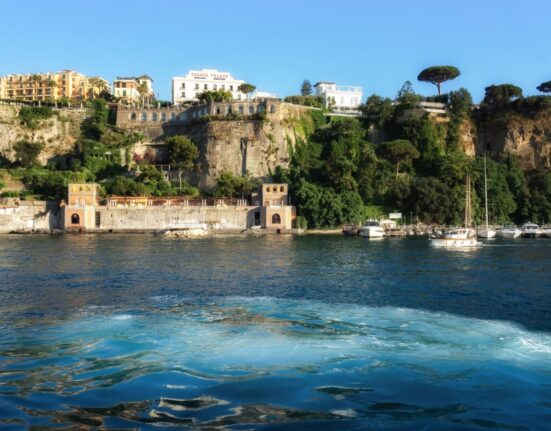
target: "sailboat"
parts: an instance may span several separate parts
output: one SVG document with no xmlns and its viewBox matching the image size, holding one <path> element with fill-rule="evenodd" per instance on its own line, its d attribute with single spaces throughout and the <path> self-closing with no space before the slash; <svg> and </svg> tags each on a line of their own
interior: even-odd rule
<svg viewBox="0 0 551 431">
<path fill-rule="evenodd" d="M 470 174 L 467 174 L 466 185 L 465 208 L 465 228 L 453 228 L 446 230 L 440 234 L 429 238 L 431 245 L 435 247 L 449 247 L 453 248 L 458 247 L 475 247 L 481 245 L 476 239 L 476 234 L 474 230 L 470 228 L 472 221 L 471 198 Z"/>
<path fill-rule="evenodd" d="M 484 181 L 485 203 L 485 225 L 479 228 L 477 232 L 477 236 L 481 238 L 493 238 L 496 234 L 495 230 L 489 228 L 488 213 L 488 203 L 487 180 L 486 157 L 484 153 Z"/>
</svg>

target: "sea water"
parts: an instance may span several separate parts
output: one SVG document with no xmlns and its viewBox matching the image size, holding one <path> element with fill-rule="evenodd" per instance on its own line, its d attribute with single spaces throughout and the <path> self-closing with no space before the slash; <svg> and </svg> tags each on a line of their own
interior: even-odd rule
<svg viewBox="0 0 551 431">
<path fill-rule="evenodd" d="M 0 236 L 0 429 L 92 428 L 141 429 L 175 428 L 206 430 L 357 430 L 372 429 L 543 430 L 551 428 L 551 240 L 487 241 L 483 247 L 472 250 L 437 250 L 429 247 L 426 240 L 390 239 L 373 242 L 362 238 L 281 236 L 208 238 L 198 240 L 164 239 L 135 235 Z"/>
</svg>

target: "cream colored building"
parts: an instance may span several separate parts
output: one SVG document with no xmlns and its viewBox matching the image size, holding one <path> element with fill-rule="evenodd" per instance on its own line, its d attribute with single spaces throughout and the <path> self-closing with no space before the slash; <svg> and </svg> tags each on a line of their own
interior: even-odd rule
<svg viewBox="0 0 551 431">
<path fill-rule="evenodd" d="M 124 102 L 133 103 L 144 102 L 154 99 L 154 92 L 152 86 L 153 80 L 147 75 L 143 75 L 139 77 L 117 77 L 113 86 L 114 94 L 113 92 L 114 97 Z M 146 89 L 143 95 L 140 89 L 143 85 Z"/>
<path fill-rule="evenodd" d="M 89 98 L 93 98 L 93 90 L 90 85 L 89 78 L 82 74 L 71 70 L 66 70 L 53 73 L 21 74 L 12 74 L 1 78 L 0 89 L 0 98 L 4 99 L 34 101 L 54 101 L 62 99 L 68 99 L 74 101 L 81 101 Z M 103 78 L 96 78 L 106 82 Z"/>
<path fill-rule="evenodd" d="M 289 205 L 288 188 L 288 184 L 270 183 L 262 185 L 262 205 L 260 211 L 260 225 L 267 229 L 288 230 L 293 227 L 293 222 L 296 217 L 296 207 Z"/>
<path fill-rule="evenodd" d="M 77 230 L 94 229 L 99 222 L 97 219 L 96 208 L 99 204 L 99 185 L 94 183 L 71 183 L 68 187 L 68 194 L 67 203 L 61 202 L 61 208 L 62 212 L 61 219 L 61 228 L 67 230 Z"/>
<path fill-rule="evenodd" d="M 238 100 L 246 99 L 246 95 L 240 92 L 238 88 L 241 84 L 245 83 L 245 81 L 233 78 L 231 74 L 227 72 L 223 72 L 213 69 L 203 69 L 199 70 L 191 70 L 183 77 L 174 77 L 172 80 L 172 101 L 175 105 L 187 101 L 198 101 L 197 95 L 205 91 L 225 90 L 231 92 L 233 99 Z"/>
<path fill-rule="evenodd" d="M 363 91 L 362 87 L 356 86 L 339 86 L 332 82 L 319 82 L 314 85 L 316 92 L 316 96 L 321 96 L 324 100 L 326 107 L 330 107 L 336 112 L 349 113 L 353 114 L 357 112 L 357 108 L 362 103 Z"/>
</svg>

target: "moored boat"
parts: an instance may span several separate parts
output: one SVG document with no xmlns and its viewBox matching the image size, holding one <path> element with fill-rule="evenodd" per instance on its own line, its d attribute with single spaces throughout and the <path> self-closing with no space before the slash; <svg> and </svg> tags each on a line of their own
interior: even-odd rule
<svg viewBox="0 0 551 431">
<path fill-rule="evenodd" d="M 536 238 L 541 236 L 542 232 L 540 228 L 537 224 L 531 223 L 526 223 L 522 226 L 521 230 L 522 234 L 521 234 L 523 238 Z"/>
<path fill-rule="evenodd" d="M 371 220 L 362 225 L 359 229 L 359 235 L 363 237 L 370 238 L 380 238 L 384 237 L 385 233 L 384 229 L 380 225 L 377 221 Z"/>
<path fill-rule="evenodd" d="M 489 228 L 488 213 L 488 201 L 487 182 L 486 161 L 486 157 L 484 154 L 484 181 L 485 203 L 485 225 L 477 230 L 477 236 L 480 238 L 487 238 L 485 239 L 493 238 L 496 234 L 496 230 Z"/>
<path fill-rule="evenodd" d="M 517 226 L 513 225 L 503 226 L 502 228 L 497 230 L 496 235 L 497 236 L 503 238 L 513 239 L 518 238 L 521 236 L 522 232 Z"/>
<path fill-rule="evenodd" d="M 541 230 L 541 236 L 547 238 L 551 238 L 551 227 L 542 227 Z"/>
</svg>

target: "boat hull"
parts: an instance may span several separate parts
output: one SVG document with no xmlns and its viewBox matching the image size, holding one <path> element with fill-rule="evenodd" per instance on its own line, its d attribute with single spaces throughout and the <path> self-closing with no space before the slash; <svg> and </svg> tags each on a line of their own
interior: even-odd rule
<svg viewBox="0 0 551 431">
<path fill-rule="evenodd" d="M 364 229 L 360 230 L 359 235 L 365 238 L 381 238 L 385 235 L 384 231 L 376 229 Z"/>
<path fill-rule="evenodd" d="M 485 228 L 481 229 L 477 232 L 477 236 L 480 238 L 485 238 L 487 239 L 492 238 L 496 236 L 496 231 L 492 229 L 488 229 Z"/>
<path fill-rule="evenodd" d="M 434 247 L 447 248 L 458 248 L 473 247 L 477 247 L 482 244 L 475 239 L 477 238 L 430 238 L 430 245 Z"/>
<path fill-rule="evenodd" d="M 518 229 L 512 230 L 514 229 L 509 229 L 503 230 L 503 229 L 498 231 L 496 235 L 501 238 L 514 239 L 518 238 L 521 236 L 522 232 Z"/>
</svg>

